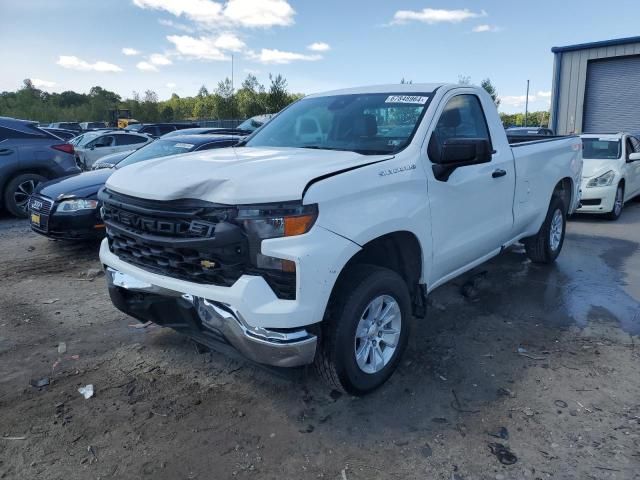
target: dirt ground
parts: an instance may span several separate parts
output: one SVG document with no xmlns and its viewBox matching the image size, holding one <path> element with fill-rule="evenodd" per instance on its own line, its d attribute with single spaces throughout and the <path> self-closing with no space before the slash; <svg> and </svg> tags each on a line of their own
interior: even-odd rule
<svg viewBox="0 0 640 480">
<path fill-rule="evenodd" d="M 532 266 L 518 247 L 432 294 L 427 321 L 415 322 L 410 345 L 399 370 L 382 389 L 362 399 L 330 392 L 310 370 L 290 379 L 217 352 L 202 353 L 177 333 L 157 327 L 134 328 L 135 321 L 111 307 L 103 276 L 94 276 L 100 267 L 96 244 L 76 245 L 50 241 L 31 232 L 26 222 L 0 218 L 0 478 L 7 479 L 318 479 L 640 479 L 640 202 L 630 203 L 617 223 L 591 217 L 571 220 L 564 249 L 555 267 Z M 93 383 L 96 395 L 86 401 L 77 388 Z M 47 377 L 50 384 L 37 388 L 29 382 Z"/>
</svg>

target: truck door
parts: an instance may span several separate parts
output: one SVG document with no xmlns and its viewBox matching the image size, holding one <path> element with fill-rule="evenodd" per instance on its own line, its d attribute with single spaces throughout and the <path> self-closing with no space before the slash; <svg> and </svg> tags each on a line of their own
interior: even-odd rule
<svg viewBox="0 0 640 480">
<path fill-rule="evenodd" d="M 427 163 L 427 174 L 432 226 L 433 250 L 431 285 L 468 268 L 476 261 L 499 249 L 503 243 L 509 240 L 513 223 L 513 202 L 515 179 L 515 170 L 512 152 L 505 138 L 493 142 L 480 97 L 472 93 L 456 93 L 462 90 L 455 90 L 444 97 L 436 114 L 437 121 L 427 140 L 427 156 L 431 162 L 438 156 L 445 141 L 457 138 L 488 139 L 491 145 L 492 153 L 490 161 L 480 164 L 458 167 L 445 179 L 436 179 L 432 163 Z M 496 111 L 489 118 L 501 128 Z"/>
</svg>

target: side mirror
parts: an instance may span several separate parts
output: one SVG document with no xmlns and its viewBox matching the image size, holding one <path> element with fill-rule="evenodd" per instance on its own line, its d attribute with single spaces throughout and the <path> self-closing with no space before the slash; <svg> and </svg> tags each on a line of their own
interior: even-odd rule
<svg viewBox="0 0 640 480">
<path fill-rule="evenodd" d="M 628 158 L 628 161 L 631 162 L 640 161 L 640 152 L 635 152 L 637 153 L 631 153 Z"/>
<path fill-rule="evenodd" d="M 487 139 L 469 138 L 452 138 L 445 141 L 443 145 L 438 163 L 442 165 L 458 166 L 471 165 L 488 162 L 491 160 L 491 150 L 489 141 Z"/>
<path fill-rule="evenodd" d="M 430 157 L 432 158 L 434 175 L 437 180 L 446 181 L 455 170 L 460 167 L 490 162 L 492 155 L 491 145 L 488 139 L 478 138 L 452 138 L 445 141 L 438 155 L 430 153 Z"/>
</svg>

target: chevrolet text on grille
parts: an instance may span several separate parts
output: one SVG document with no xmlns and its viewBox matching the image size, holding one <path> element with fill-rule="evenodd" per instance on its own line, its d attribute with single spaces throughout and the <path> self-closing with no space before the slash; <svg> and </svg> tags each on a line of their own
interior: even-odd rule
<svg viewBox="0 0 640 480">
<path fill-rule="evenodd" d="M 155 219 L 117 210 L 105 209 L 104 218 L 138 230 L 146 231 L 155 233 L 172 234 L 185 234 L 187 233 L 201 237 L 209 237 L 213 236 L 216 224 L 198 220 L 187 221 L 183 220 L 171 221 Z"/>
</svg>

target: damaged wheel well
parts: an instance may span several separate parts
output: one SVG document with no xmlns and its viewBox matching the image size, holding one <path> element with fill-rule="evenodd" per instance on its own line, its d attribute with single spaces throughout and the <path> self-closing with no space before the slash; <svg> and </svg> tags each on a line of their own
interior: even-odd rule
<svg viewBox="0 0 640 480">
<path fill-rule="evenodd" d="M 394 271 L 402 277 L 407 284 L 412 300 L 414 315 L 421 318 L 425 316 L 426 304 L 426 286 L 419 283 L 422 272 L 422 251 L 419 241 L 413 233 L 406 231 L 398 231 L 381 236 L 368 242 L 347 263 L 341 272 L 333 289 L 332 296 L 336 290 L 341 287 L 346 274 L 353 266 L 365 264 L 380 266 Z"/>
</svg>

